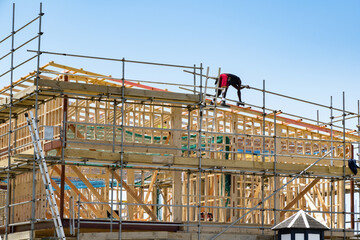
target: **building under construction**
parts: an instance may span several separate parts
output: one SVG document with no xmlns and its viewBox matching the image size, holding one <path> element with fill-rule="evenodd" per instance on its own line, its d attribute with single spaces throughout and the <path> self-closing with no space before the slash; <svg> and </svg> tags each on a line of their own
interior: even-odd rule
<svg viewBox="0 0 360 240">
<path fill-rule="evenodd" d="M 209 76 L 209 69 L 200 65 L 186 66 L 65 54 L 42 51 L 40 47 L 42 10 L 39 15 L 1 40 L 1 45 L 15 38 L 15 33 L 32 24 L 39 24 L 39 31 L 35 37 L 17 47 L 12 40 L 12 50 L 0 59 L 11 58 L 11 69 L 1 74 L 1 79 L 9 80 L 9 85 L 0 91 L 0 176 L 1 180 L 0 217 L 0 233 L 6 239 L 39 239 L 49 237 L 76 239 L 274 239 L 276 233 L 271 228 L 299 210 L 304 210 L 330 228 L 324 237 L 335 239 L 354 239 L 358 234 L 359 210 L 355 203 L 359 197 L 358 179 L 348 167 L 348 160 L 355 158 L 360 140 L 359 132 L 348 128 L 345 122 L 360 118 L 358 113 L 336 108 L 315 103 L 251 87 L 251 91 L 261 91 L 264 97 L 263 106 L 247 104 L 243 107 L 209 106 L 209 91 L 214 92 L 214 76 Z M 158 82 L 126 79 L 126 64 L 144 64 L 184 70 L 191 80 L 188 84 L 165 84 L 180 87 L 178 91 L 168 91 Z M 330 121 L 326 123 L 267 108 L 264 99 L 267 93 L 329 109 Z M 93 59 L 99 61 L 119 61 L 122 66 L 122 76 L 115 78 L 107 74 L 52 61 L 41 64 L 40 57 L 44 54 Z M 14 64 L 13 57 L 32 41 L 38 41 L 38 49 L 29 52 L 35 55 L 19 64 Z M 13 73 L 32 61 L 35 71 L 19 79 L 13 79 Z M 33 114 L 34 129 L 29 128 L 31 120 L 25 118 L 25 113 Z M 43 172 L 42 159 L 48 171 Z"/>
</svg>

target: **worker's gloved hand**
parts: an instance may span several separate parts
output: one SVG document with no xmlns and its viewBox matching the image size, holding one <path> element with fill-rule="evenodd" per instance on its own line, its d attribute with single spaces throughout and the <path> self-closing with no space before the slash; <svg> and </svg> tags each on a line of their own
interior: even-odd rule
<svg viewBox="0 0 360 240">
<path fill-rule="evenodd" d="M 245 85 L 245 88 L 250 88 L 250 86 L 249 85 Z"/>
</svg>

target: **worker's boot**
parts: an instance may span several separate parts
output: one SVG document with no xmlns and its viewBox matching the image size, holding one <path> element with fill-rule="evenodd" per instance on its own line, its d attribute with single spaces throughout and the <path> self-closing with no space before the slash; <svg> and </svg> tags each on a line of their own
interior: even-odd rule
<svg viewBox="0 0 360 240">
<path fill-rule="evenodd" d="M 215 105 L 213 100 L 212 102 L 211 100 L 210 105 Z"/>
<path fill-rule="evenodd" d="M 227 105 L 226 105 L 225 101 L 221 101 L 221 106 L 229 106 Z"/>
<path fill-rule="evenodd" d="M 244 103 L 242 102 L 237 102 L 237 106 L 244 106 Z"/>
</svg>

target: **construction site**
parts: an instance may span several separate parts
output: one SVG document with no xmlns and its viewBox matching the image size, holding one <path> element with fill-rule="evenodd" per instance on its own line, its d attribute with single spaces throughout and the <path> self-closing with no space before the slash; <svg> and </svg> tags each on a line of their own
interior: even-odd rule
<svg viewBox="0 0 360 240">
<path fill-rule="evenodd" d="M 8 81 L 8 85 L 0 90 L 0 236 L 4 239 L 277 239 L 277 233 L 272 228 L 301 209 L 329 228 L 325 233 L 325 239 L 356 239 L 359 235 L 359 179 L 348 167 L 348 159 L 358 159 L 358 147 L 360 143 L 360 114 L 343 108 L 320 104 L 269 91 L 249 86 L 249 91 L 260 92 L 263 97 L 263 106 L 257 106 L 246 102 L 244 106 L 236 106 L 236 101 L 227 98 L 228 107 L 210 104 L 215 89 L 214 81 L 222 71 L 216 68 L 218 75 L 209 76 L 209 68 L 202 65 L 180 65 L 98 57 L 43 51 L 41 45 L 43 12 L 40 6 L 39 15 L 21 27 L 13 29 L 12 33 L 0 41 L 0 45 L 12 44 L 10 51 L 0 59 L 11 63 L 10 70 L 0 74 L 0 81 Z M 127 79 L 128 64 L 178 69 L 189 77 L 182 83 L 176 84 Z M 266 107 L 266 99 L 268 95 L 299 101 L 328 111 L 330 121 L 326 123 Z M 114 77 L 108 73 L 80 67 L 82 59 L 119 62 L 122 75 Z M 35 23 L 39 29 L 35 36 L 14 47 L 16 33 Z M 70 66 L 65 62 L 52 61 L 43 63 L 40 56 L 46 55 L 78 58 L 78 66 Z M 20 71 L 24 64 L 32 65 L 34 71 L 15 80 L 12 73 Z M 14 56 L 22 51 L 33 54 L 31 58 L 19 63 L 14 63 Z M 27 43 L 38 41 L 38 49 L 27 49 Z M 167 90 L 169 84 L 179 91 Z M 346 123 L 356 120 L 359 125 Z"/>
</svg>

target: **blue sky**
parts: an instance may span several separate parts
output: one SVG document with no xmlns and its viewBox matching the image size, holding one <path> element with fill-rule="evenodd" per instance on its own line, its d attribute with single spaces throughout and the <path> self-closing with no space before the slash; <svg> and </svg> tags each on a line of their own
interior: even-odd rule
<svg viewBox="0 0 360 240">
<path fill-rule="evenodd" d="M 357 100 L 359 99 L 360 77 L 360 0 L 338 1 L 299 1 L 261 0 L 247 1 L 243 0 L 235 1 L 144 1 L 74 1 L 64 0 L 62 1 L 43 1 L 43 27 L 42 50 L 109 57 L 187 65 L 200 64 L 210 67 L 210 73 L 215 76 L 220 66 L 223 72 L 233 73 L 239 76 L 245 84 L 260 88 L 264 78 L 268 90 L 329 105 L 331 95 L 336 107 L 342 108 L 342 91 L 346 92 L 346 108 L 351 111 L 357 111 Z M 192 78 L 180 69 L 127 65 L 126 76 L 131 79 L 141 79 L 167 82 L 192 83 Z M 121 64 L 115 63 L 93 61 L 43 55 L 40 60 L 42 65 L 51 60 L 60 63 L 116 76 L 121 75 Z M 316 112 L 319 108 L 278 98 L 267 96 L 267 107 L 309 117 L 316 118 Z M 38 14 L 39 1 L 16 0 L 16 29 Z M 13 1 L 0 0 L 0 39 L 11 32 L 11 14 Z M 262 101 L 259 93 L 245 89 L 242 94 L 245 102 L 260 105 Z M 16 43 L 33 36 L 37 31 L 37 26 L 33 25 L 22 35 L 16 36 Z M 36 67 L 35 61 L 16 72 L 16 78 L 25 75 Z M 0 72 L 9 70 L 9 58 L 0 61 Z M 321 121 L 329 121 L 329 110 L 320 108 Z M 10 50 L 10 41 L 0 44 L 0 55 Z M 19 61 L 32 55 L 22 51 L 15 59 Z M 0 78 L 0 86 L 8 84 L 9 78 Z M 229 97 L 236 98 L 234 89 L 229 89 Z M 30 45 L 25 49 L 36 49 L 36 43 Z M 355 122 L 349 122 L 349 127 L 354 128 Z"/>
</svg>

